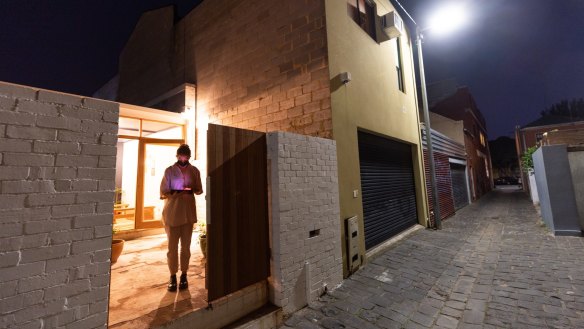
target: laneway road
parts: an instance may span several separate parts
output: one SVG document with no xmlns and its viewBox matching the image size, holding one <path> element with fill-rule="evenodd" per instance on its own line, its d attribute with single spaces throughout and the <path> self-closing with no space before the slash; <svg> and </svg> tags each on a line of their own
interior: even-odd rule
<svg viewBox="0 0 584 329">
<path fill-rule="evenodd" d="M 482 198 L 479 202 L 466 207 L 444 222 L 442 231 L 422 230 L 392 247 L 349 278 L 338 288 L 315 304 L 296 313 L 285 322 L 284 328 L 455 328 L 584 328 L 584 238 L 572 237 L 553 237 L 541 223 L 539 217 L 525 194 L 515 191 L 498 190 Z"/>
</svg>

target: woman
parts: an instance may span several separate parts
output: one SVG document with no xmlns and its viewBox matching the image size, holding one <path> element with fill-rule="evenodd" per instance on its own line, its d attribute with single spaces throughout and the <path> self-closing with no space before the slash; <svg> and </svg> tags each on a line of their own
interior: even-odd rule
<svg viewBox="0 0 584 329">
<path fill-rule="evenodd" d="M 203 192 L 199 170 L 188 162 L 191 156 L 191 151 L 188 145 L 182 143 L 177 151 L 177 162 L 165 170 L 164 176 L 161 182 L 160 190 L 161 198 L 165 200 L 162 216 L 164 226 L 168 240 L 168 244 L 167 261 L 171 276 L 168 286 L 168 291 L 177 291 L 177 275 L 179 264 L 178 245 L 180 240 L 181 249 L 180 252 L 180 264 L 181 274 L 178 288 L 181 290 L 188 288 L 187 273 L 190 257 L 190 246 L 193 227 L 197 221 L 196 214 L 196 207 L 194 194 L 199 195 Z"/>
</svg>

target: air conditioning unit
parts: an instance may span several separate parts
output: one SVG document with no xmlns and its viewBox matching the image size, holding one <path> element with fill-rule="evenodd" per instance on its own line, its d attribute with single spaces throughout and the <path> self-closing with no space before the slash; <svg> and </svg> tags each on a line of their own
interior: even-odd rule
<svg viewBox="0 0 584 329">
<path fill-rule="evenodd" d="M 403 21 L 396 11 L 393 11 L 381 17 L 381 21 L 382 29 L 387 36 L 391 39 L 401 36 L 404 32 L 404 25 Z"/>
<path fill-rule="evenodd" d="M 361 264 L 361 261 L 359 251 L 359 232 L 358 225 L 357 216 L 353 216 L 353 217 L 346 219 L 346 229 L 347 253 L 348 269 L 349 273 L 353 273 L 358 269 Z"/>
</svg>

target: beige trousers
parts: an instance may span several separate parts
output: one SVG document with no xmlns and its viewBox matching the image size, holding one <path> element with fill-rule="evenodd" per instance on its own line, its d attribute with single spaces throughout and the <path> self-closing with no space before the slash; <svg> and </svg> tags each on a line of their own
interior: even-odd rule
<svg viewBox="0 0 584 329">
<path fill-rule="evenodd" d="M 179 261 L 178 246 L 180 240 L 181 249 L 180 252 L 180 268 L 182 272 L 186 273 L 188 269 L 191 254 L 190 249 L 193 228 L 194 224 L 189 223 L 175 227 L 165 226 L 165 230 L 168 238 L 168 244 L 167 261 L 171 276 L 178 272 Z"/>
</svg>

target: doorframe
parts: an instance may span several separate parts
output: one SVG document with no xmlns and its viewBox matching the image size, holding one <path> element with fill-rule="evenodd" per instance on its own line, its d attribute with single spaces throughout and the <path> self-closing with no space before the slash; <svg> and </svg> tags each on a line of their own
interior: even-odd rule
<svg viewBox="0 0 584 329">
<path fill-rule="evenodd" d="M 163 144 L 179 145 L 184 143 L 184 139 L 163 139 L 143 138 L 139 138 L 138 155 L 138 161 L 136 185 L 136 197 L 135 220 L 135 229 L 159 228 L 163 227 L 162 222 L 153 221 L 149 222 L 144 222 L 144 186 L 145 164 L 145 160 L 146 145 L 150 144 L 153 145 L 165 145 Z"/>
</svg>

